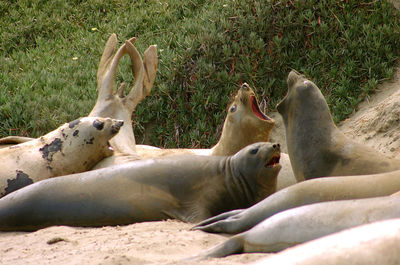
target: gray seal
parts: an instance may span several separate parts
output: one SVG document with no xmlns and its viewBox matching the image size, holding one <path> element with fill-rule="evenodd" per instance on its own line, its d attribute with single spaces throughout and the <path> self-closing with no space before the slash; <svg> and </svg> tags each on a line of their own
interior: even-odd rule
<svg viewBox="0 0 400 265">
<path fill-rule="evenodd" d="M 346 137 L 335 125 L 325 99 L 317 86 L 312 82 L 296 72 L 292 70 L 287 77 L 288 90 L 287 94 L 283 100 L 277 105 L 278 112 L 282 115 L 285 127 L 288 152 L 295 177 L 299 181 L 307 179 L 330 176 L 338 176 L 372 174 L 392 171 L 400 169 L 400 160 L 392 159 L 387 157 L 375 150 L 363 144 L 358 143 Z"/>
<path fill-rule="evenodd" d="M 345 176 L 322 178 L 318 178 L 301 182 L 286 188 L 275 193 L 249 208 L 230 211 L 203 221 L 196 225 L 193 229 L 209 232 L 234 234 L 246 231 L 266 219 L 280 212 L 293 208 L 320 202 L 355 199 L 370 198 L 390 195 L 400 190 L 400 170 L 396 171 L 388 172 L 377 174 L 365 175 Z"/>
<path fill-rule="evenodd" d="M 228 210 L 247 207 L 261 200 L 275 191 L 277 176 L 281 167 L 279 163 L 280 148 L 278 144 L 266 143 L 256 143 L 243 149 L 233 156 L 180 156 L 142 160 L 91 171 L 41 181 L 19 190 L 0 199 L 0 231 L 20 230 L 29 231 L 55 225 L 89 226 L 122 225 L 145 221 L 163 220 L 173 218 L 188 222 L 196 222 Z"/>
</svg>

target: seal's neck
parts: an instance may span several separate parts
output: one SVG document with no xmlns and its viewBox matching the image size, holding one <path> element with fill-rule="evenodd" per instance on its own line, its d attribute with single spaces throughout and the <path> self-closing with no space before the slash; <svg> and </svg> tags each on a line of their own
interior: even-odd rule
<svg viewBox="0 0 400 265">
<path fill-rule="evenodd" d="M 269 141 L 269 131 L 264 127 L 258 126 L 251 126 L 251 128 L 242 128 L 238 126 L 231 125 L 226 121 L 223 128 L 221 136 L 219 141 L 211 150 L 211 155 L 218 156 L 229 156 L 233 155 L 248 145 L 252 144 L 256 142 Z"/>
<path fill-rule="evenodd" d="M 300 181 L 311 176 L 318 176 L 320 168 L 317 166 L 321 160 L 326 160 L 327 154 L 331 152 L 332 148 L 335 144 L 336 135 L 341 134 L 333 121 L 326 102 L 324 101 L 325 104 L 315 105 L 317 104 L 303 104 L 304 108 L 290 114 L 290 118 L 285 122 L 287 146 L 291 164 L 297 180 Z"/>
<path fill-rule="evenodd" d="M 257 195 L 257 190 L 252 183 L 250 183 L 245 175 L 241 172 L 241 168 L 235 164 L 235 160 L 233 160 L 231 156 L 226 160 L 226 164 L 225 166 L 226 170 L 225 181 L 225 185 L 228 192 L 229 197 L 235 205 L 235 208 L 245 208 L 255 203 Z"/>
</svg>

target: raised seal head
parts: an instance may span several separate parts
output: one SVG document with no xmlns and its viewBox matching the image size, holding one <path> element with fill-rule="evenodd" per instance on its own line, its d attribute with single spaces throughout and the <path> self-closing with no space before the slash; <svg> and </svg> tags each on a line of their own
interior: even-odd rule
<svg viewBox="0 0 400 265">
<path fill-rule="evenodd" d="M 334 125 L 332 117 L 329 108 L 323 95 L 320 90 L 312 81 L 308 80 L 305 76 L 300 74 L 293 69 L 289 74 L 287 79 L 288 91 L 286 96 L 277 105 L 278 112 L 282 115 L 286 127 L 289 120 L 298 120 L 302 123 L 305 119 L 310 122 L 314 116 L 317 119 L 324 119 L 328 124 Z"/>
<path fill-rule="evenodd" d="M 243 83 L 239 89 L 231 104 L 229 105 L 220 140 L 217 145 L 213 148 L 212 155 L 233 155 L 247 145 L 258 142 L 265 142 L 269 140 L 269 136 L 275 122 L 274 120 L 263 113 L 260 108 L 256 94 L 253 90 L 247 83 Z"/>
<path fill-rule="evenodd" d="M 249 145 L 231 157 L 231 169 L 233 178 L 232 181 L 237 189 L 243 189 L 235 194 L 241 202 L 249 202 L 251 205 L 263 199 L 276 191 L 277 176 L 281 168 L 279 163 L 280 155 L 280 145 L 277 143 L 260 142 Z"/>
<path fill-rule="evenodd" d="M 98 117 L 83 117 L 70 122 L 65 124 L 60 128 L 61 136 L 61 140 L 65 142 L 65 146 L 69 146 L 76 145 L 78 146 L 93 145 L 97 146 L 98 153 L 103 155 L 105 157 L 111 156 L 113 153 L 113 149 L 110 145 L 109 140 L 115 136 L 120 130 L 124 123 L 124 121 L 115 119 Z M 74 150 L 72 149 L 67 149 L 63 152 L 70 150 Z"/>
</svg>

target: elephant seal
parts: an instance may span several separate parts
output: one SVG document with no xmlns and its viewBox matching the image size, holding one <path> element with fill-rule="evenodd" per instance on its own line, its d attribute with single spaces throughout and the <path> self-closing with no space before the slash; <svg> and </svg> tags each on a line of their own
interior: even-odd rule
<svg viewBox="0 0 400 265">
<path fill-rule="evenodd" d="M 116 35 L 112 34 L 109 38 L 105 46 L 104 51 L 99 64 L 97 75 L 98 97 L 95 105 L 88 116 L 103 117 L 109 117 L 123 120 L 127 125 L 122 128 L 120 132 L 109 142 L 114 149 L 114 155 L 100 161 L 95 167 L 96 169 L 137 160 L 142 158 L 136 153 L 136 144 L 132 126 L 132 114 L 138 103 L 146 97 L 151 91 L 156 75 L 158 62 L 156 45 L 151 45 L 144 53 L 144 60 L 141 56 L 133 44 L 137 38 L 132 38 L 128 40 L 117 50 L 118 41 Z M 114 91 L 114 85 L 116 72 L 120 59 L 127 53 L 130 57 L 135 80 L 129 92 L 126 96 L 124 95 L 125 85 L 121 85 L 118 90 Z"/>
<path fill-rule="evenodd" d="M 344 176 L 324 178 L 320 178 L 304 181 L 291 186 L 275 193 L 249 208 L 227 212 L 203 221 L 191 229 L 200 230 L 208 232 L 236 234 L 248 230 L 264 220 L 278 213 L 292 208 L 315 203 L 329 201 L 370 198 L 390 195 L 400 190 L 400 170 L 384 173 L 367 175 Z"/>
<path fill-rule="evenodd" d="M 388 196 L 382 197 L 364 199 L 336 201 L 318 203 L 294 208 L 277 214 L 265 220 L 246 232 L 236 235 L 224 242 L 198 255 L 197 258 L 222 257 L 232 254 L 258 252 L 275 252 L 315 239 L 347 229 L 365 224 L 388 219 L 400 218 L 400 196 Z"/>
<path fill-rule="evenodd" d="M 45 180 L 39 182 L 14 192 L 0 199 L 0 231 L 15 231 L 19 230 L 30 231 L 54 225 L 87 226 L 122 225 L 137 222 L 159 220 L 174 218 L 187 222 L 195 222 L 234 208 L 248 207 L 274 192 L 274 188 L 280 167 L 279 163 L 280 145 L 271 143 L 256 143 L 243 149 L 232 156 L 176 156 L 154 159 L 141 160 L 91 171 Z"/>
<path fill-rule="evenodd" d="M 97 162 L 113 153 L 110 149 L 108 142 L 119 130 L 124 122 L 107 118 L 91 117 L 85 117 L 65 124 L 53 131 L 37 139 L 9 147 L 0 149 L 0 196 L 4 196 L 12 192 L 25 186 L 44 179 L 69 174 L 86 171 L 92 168 Z"/>
<path fill-rule="evenodd" d="M 317 239 L 283 251 L 278 254 L 265 258 L 255 264 L 279 265 L 283 264 L 288 265 L 294 264 L 299 265 L 317 265 L 321 264 L 328 265 L 351 264 L 374 265 L 378 264 L 383 265 L 395 265 L 400 264 L 400 219 L 389 220 L 381 221 L 345 230 L 341 232 Z"/>
<path fill-rule="evenodd" d="M 288 152 L 295 177 L 299 181 L 307 179 L 329 176 L 336 176 L 355 175 L 372 174 L 392 171 L 400 169 L 400 161 L 386 157 L 382 154 L 375 150 L 362 144 L 355 142 L 349 139 L 335 126 L 325 99 L 317 86 L 312 82 L 296 72 L 291 70 L 287 79 L 288 87 L 288 91 L 285 97 L 277 106 L 278 112 L 282 115 L 285 127 Z"/>
<path fill-rule="evenodd" d="M 234 154 L 246 146 L 258 142 L 264 142 L 269 140 L 269 136 L 275 122 L 261 111 L 258 102 L 256 94 L 253 90 L 247 83 L 243 83 L 240 87 L 232 102 L 227 109 L 227 115 L 223 127 L 220 139 L 216 145 L 210 149 L 162 149 L 144 145 L 137 145 L 137 152 L 141 157 L 146 158 L 180 154 L 213 155 L 219 155 L 226 156 Z"/>
</svg>

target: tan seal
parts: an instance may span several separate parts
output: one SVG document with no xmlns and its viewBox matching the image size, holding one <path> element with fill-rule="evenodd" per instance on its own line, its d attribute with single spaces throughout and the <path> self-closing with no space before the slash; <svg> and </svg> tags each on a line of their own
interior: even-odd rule
<svg viewBox="0 0 400 265">
<path fill-rule="evenodd" d="M 221 137 L 216 145 L 210 149 L 163 149 L 145 146 L 146 145 L 138 145 L 137 150 L 138 154 L 145 158 L 179 154 L 215 155 L 233 155 L 241 149 L 250 144 L 263 141 L 268 141 L 270 132 L 274 125 L 274 120 L 269 117 L 260 110 L 259 104 L 254 90 L 246 83 L 244 83 L 240 87 L 228 108 L 222 131 Z"/>
<path fill-rule="evenodd" d="M 63 125 L 57 129 L 39 138 L 24 143 L 1 149 L 0 150 L 0 191 L 1 197 L 25 186 L 44 179 L 69 174 L 86 171 L 90 169 L 99 161 L 113 153 L 110 149 L 108 141 L 117 133 L 123 124 L 122 121 L 107 118 L 91 117 L 84 117 Z"/>
<path fill-rule="evenodd" d="M 114 150 L 114 155 L 101 161 L 95 168 L 101 168 L 136 160 L 141 158 L 136 151 L 136 144 L 132 126 L 132 114 L 138 103 L 146 97 L 150 92 L 156 76 L 158 62 L 156 45 L 152 45 L 145 51 L 143 60 L 133 43 L 135 42 L 136 38 L 132 38 L 128 40 L 117 50 L 118 41 L 116 35 L 112 33 L 107 42 L 103 54 L 100 61 L 97 74 L 98 96 L 96 103 L 89 116 L 108 117 L 123 120 L 126 124 L 116 136 L 110 142 Z M 114 90 L 114 85 L 117 67 L 121 58 L 128 53 L 131 60 L 134 77 L 134 83 L 128 94 L 124 96 L 125 84 L 121 85 L 118 90 Z"/>
<path fill-rule="evenodd" d="M 231 209 L 247 207 L 259 201 L 273 192 L 280 166 L 279 159 L 280 148 L 278 144 L 266 143 L 256 143 L 243 149 L 232 156 L 198 156 L 190 155 L 141 160 L 91 171 L 41 181 L 14 192 L 0 199 L 0 230 L 34 230 L 53 225 L 88 226 L 121 225 L 137 222 L 169 219 L 174 218 L 188 222 L 198 221 Z"/>
</svg>

